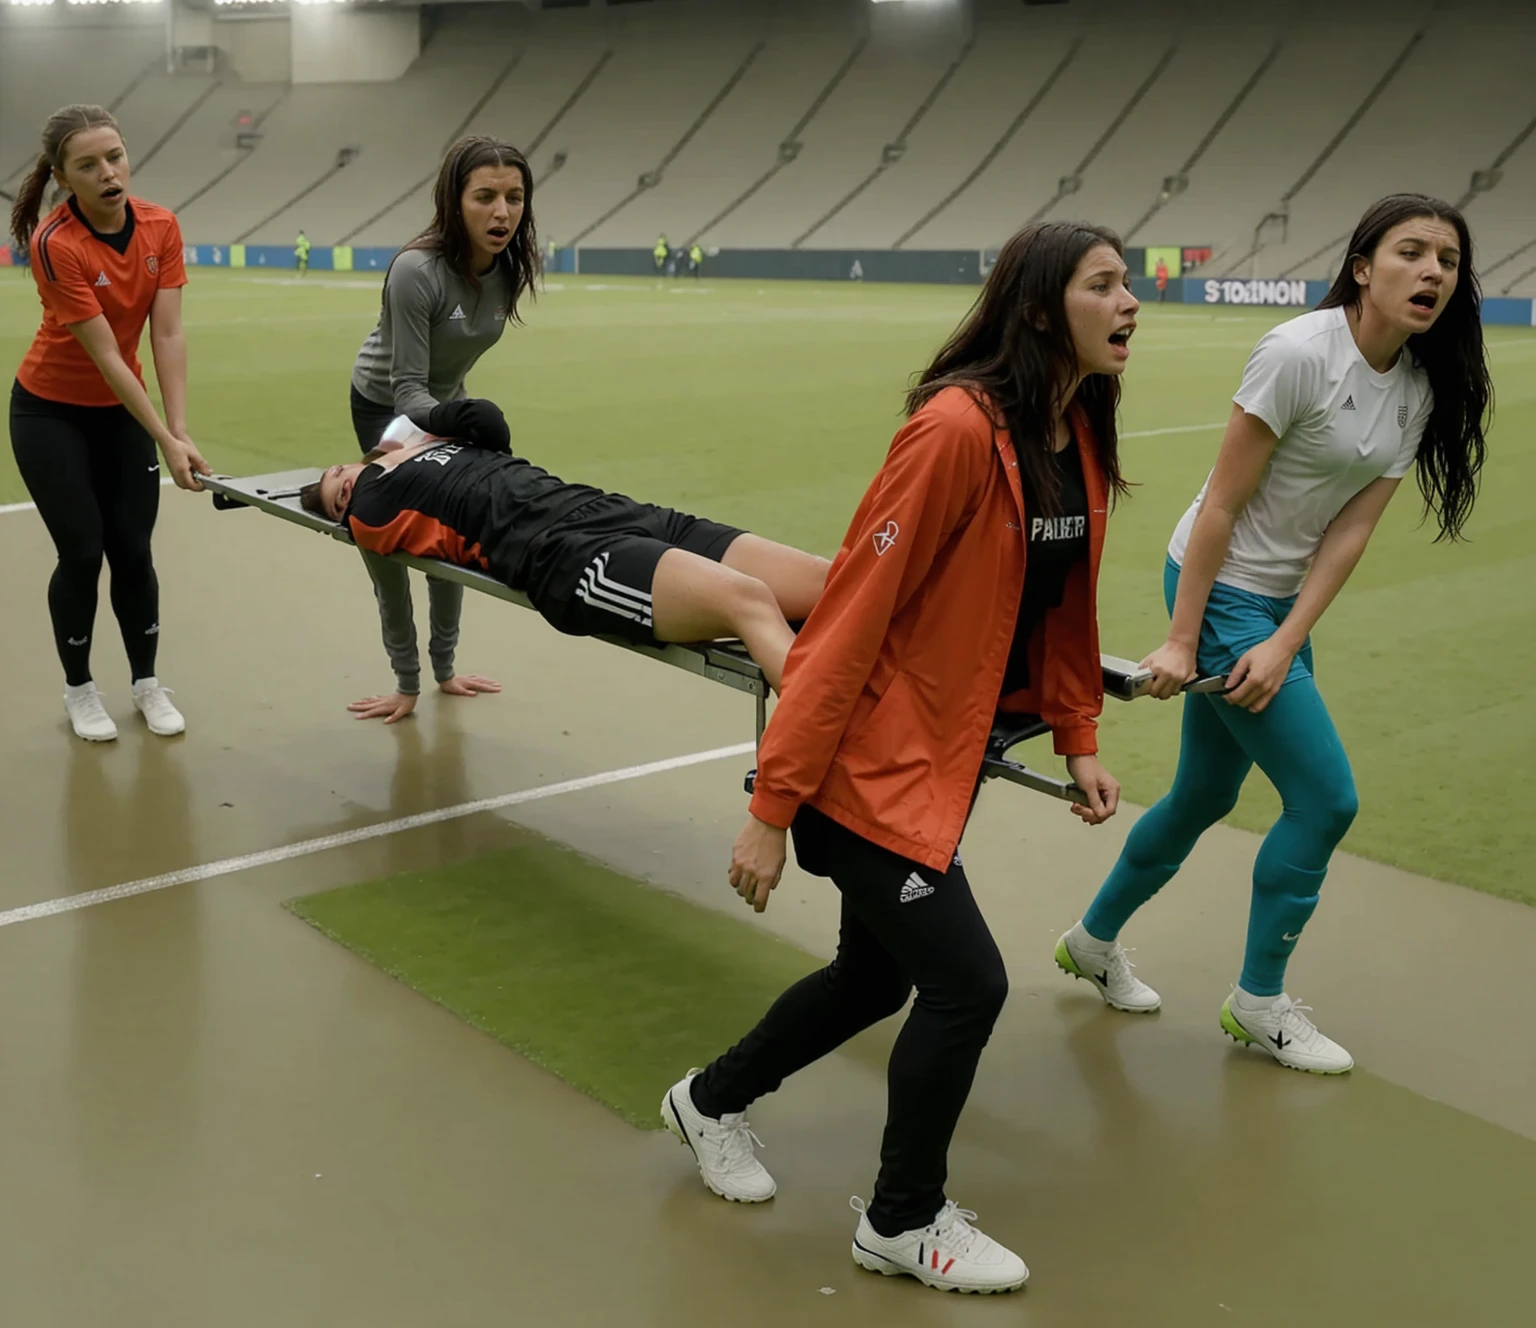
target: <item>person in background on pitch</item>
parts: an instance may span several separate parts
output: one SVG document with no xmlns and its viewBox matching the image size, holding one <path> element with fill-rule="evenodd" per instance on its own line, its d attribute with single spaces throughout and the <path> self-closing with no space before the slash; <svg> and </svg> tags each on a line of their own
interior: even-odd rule
<svg viewBox="0 0 1536 1328">
<path fill-rule="evenodd" d="M 1055 960 L 1074 977 L 1088 977 L 1109 1005 L 1136 1013 L 1158 1009 L 1158 993 L 1135 977 L 1117 938 L 1132 915 L 1175 875 L 1202 833 L 1232 810 L 1255 763 L 1280 793 L 1284 809 L 1255 857 L 1245 957 L 1238 983 L 1220 1011 L 1221 1027 L 1239 1043 L 1258 1045 L 1287 1068 L 1343 1074 L 1354 1065 L 1350 1053 L 1322 1033 L 1284 990 L 1288 961 L 1319 901 L 1331 855 L 1356 816 L 1358 800 L 1350 763 L 1314 679 L 1311 631 L 1350 577 L 1403 477 L 1415 467 L 1426 513 L 1436 513 L 1441 539 L 1459 539 L 1473 508 L 1492 398 L 1470 234 L 1460 211 L 1439 200 L 1409 193 L 1373 204 L 1356 227 L 1342 269 L 1317 310 L 1283 323 L 1260 339 L 1248 362 L 1214 469 L 1172 536 L 1165 568 L 1165 595 L 1172 618 L 1167 642 L 1142 663 L 1157 676 L 1152 694 L 1166 700 L 1199 672 L 1227 676 L 1227 694 L 1185 696 L 1180 754 L 1172 789 L 1133 826 L 1120 857 L 1082 920 L 1059 940 Z"/>
<path fill-rule="evenodd" d="M 360 452 L 373 452 L 393 418 L 405 414 L 419 427 L 436 436 L 461 436 L 468 425 L 465 378 L 481 357 L 498 342 L 508 321 L 518 322 L 518 301 L 532 290 L 540 271 L 540 252 L 532 206 L 533 174 L 521 151 L 495 138 L 468 136 L 453 144 L 443 159 L 434 189 L 434 216 L 431 224 L 397 255 L 386 272 L 380 320 L 359 351 L 351 377 L 350 407 Z M 367 551 L 362 554 L 375 586 L 384 643 L 397 680 L 393 693 L 365 697 L 348 708 L 361 719 L 380 718 L 391 724 L 412 714 L 420 691 L 420 668 L 408 569 Z M 435 679 L 444 695 L 467 697 L 501 691 L 494 680 L 454 671 L 464 588 L 429 576 L 430 654 Z"/>
<path fill-rule="evenodd" d="M 305 233 L 301 228 L 298 235 L 294 251 L 298 273 L 301 278 L 306 275 L 309 268 L 309 260 L 311 245 Z"/>
<path fill-rule="evenodd" d="M 42 134 L 42 153 L 18 190 L 9 221 L 18 243 L 30 251 L 32 272 L 43 306 L 43 321 L 17 373 L 10 400 L 10 435 L 19 471 L 59 555 L 47 594 L 56 644 L 65 675 L 64 704 L 75 734 L 89 741 L 111 741 L 118 733 L 92 678 L 90 656 L 103 556 L 111 569 L 111 601 L 130 665 L 132 702 L 154 734 L 166 736 L 184 732 L 185 721 L 158 680 L 159 590 L 151 549 L 160 491 L 157 444 L 178 487 L 197 490 L 209 467 L 188 435 L 186 420 L 187 353 L 181 318 L 181 288 L 186 284 L 181 233 L 173 212 L 129 195 L 130 168 L 116 120 L 100 106 L 72 104 L 49 117 Z M 165 415 L 162 421 L 145 389 L 136 350 L 147 321 Z M 39 222 L 40 205 L 51 180 L 68 193 L 65 201 Z"/>
<path fill-rule="evenodd" d="M 1072 808 L 1089 825 L 1115 814 L 1119 787 L 1097 759 L 1096 721 L 1103 699 L 1096 616 L 1096 586 L 1109 505 L 1125 489 L 1117 455 L 1116 410 L 1137 309 L 1118 238 L 1094 226 L 1052 222 L 1025 228 L 1004 246 L 976 305 L 908 396 L 908 417 L 854 517 L 820 599 L 788 653 L 783 692 L 762 741 L 750 819 L 735 843 L 729 881 L 760 912 L 781 876 L 791 826 L 801 868 L 831 879 L 841 894 L 841 928 L 834 962 L 788 989 L 738 1045 L 670 1089 L 661 1106 L 664 1125 L 692 1148 L 706 1186 L 729 1200 L 766 1201 L 777 1187 L 755 1156 L 746 1107 L 918 994 L 889 1061 L 889 1108 L 874 1194 L 856 1229 L 852 1258 L 871 1272 L 912 1275 L 935 1289 L 987 1292 L 1017 1289 L 1029 1275 L 1022 1259 L 975 1228 L 945 1192 L 949 1144 L 1009 985 L 1001 956 L 981 914 L 958 854 L 996 710 L 1042 715 L 1088 803 Z"/>
</svg>

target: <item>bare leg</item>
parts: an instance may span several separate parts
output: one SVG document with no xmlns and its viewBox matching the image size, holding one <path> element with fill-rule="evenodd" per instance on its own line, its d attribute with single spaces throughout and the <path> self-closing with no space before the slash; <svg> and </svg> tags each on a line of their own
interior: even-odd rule
<svg viewBox="0 0 1536 1328">
<path fill-rule="evenodd" d="M 776 692 L 781 682 L 784 663 L 794 636 L 772 590 L 764 581 L 729 566 L 677 548 L 670 548 L 661 555 L 652 583 L 653 633 L 662 642 L 689 643 L 728 637 L 739 637 Z"/>
<path fill-rule="evenodd" d="M 750 534 L 742 534 L 731 543 L 722 559 L 724 566 L 764 582 L 773 594 L 784 617 L 792 623 L 806 619 L 822 593 L 831 564 L 824 558 Z"/>
</svg>

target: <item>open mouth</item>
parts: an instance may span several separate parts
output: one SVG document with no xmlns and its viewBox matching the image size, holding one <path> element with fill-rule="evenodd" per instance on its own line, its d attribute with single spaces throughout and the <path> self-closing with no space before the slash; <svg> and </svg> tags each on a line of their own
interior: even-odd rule
<svg viewBox="0 0 1536 1328">
<path fill-rule="evenodd" d="M 1431 313 L 1437 306 L 1437 296 L 1427 292 L 1422 292 L 1411 297 L 1410 303 L 1415 306 Z"/>
<path fill-rule="evenodd" d="M 1111 345 L 1118 347 L 1126 347 L 1135 329 L 1135 324 L 1129 324 L 1113 332 L 1108 339 Z"/>
<path fill-rule="evenodd" d="M 122 187 L 117 185 L 111 185 L 102 190 L 101 197 L 105 200 L 110 201 L 115 200 L 121 197 L 123 193 Z"/>
<path fill-rule="evenodd" d="M 511 233 L 508 227 L 494 226 L 488 229 L 488 236 L 493 240 L 505 240 L 509 238 Z"/>
</svg>

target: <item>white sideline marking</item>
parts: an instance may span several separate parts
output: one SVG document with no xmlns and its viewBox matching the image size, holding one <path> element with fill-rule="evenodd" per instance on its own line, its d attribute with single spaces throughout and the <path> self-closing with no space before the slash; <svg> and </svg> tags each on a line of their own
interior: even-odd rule
<svg viewBox="0 0 1536 1328">
<path fill-rule="evenodd" d="M 36 511 L 36 504 L 30 501 L 6 505 L 0 505 L 0 515 L 26 511 Z M 161 487 L 167 487 L 174 484 L 174 480 L 168 476 L 164 476 L 160 481 Z"/>
<path fill-rule="evenodd" d="M 0 928 L 182 885 L 220 877 L 476 814 L 515 806 L 753 752 L 756 744 L 748 742 L 636 765 L 403 817 L 254 853 L 229 858 L 100 889 L 69 895 L 0 912 Z"/>
<path fill-rule="evenodd" d="M 1141 438 L 1226 429 L 1226 422 L 1181 426 L 1177 426 L 1127 432 L 1117 435 L 1121 438 Z"/>
</svg>

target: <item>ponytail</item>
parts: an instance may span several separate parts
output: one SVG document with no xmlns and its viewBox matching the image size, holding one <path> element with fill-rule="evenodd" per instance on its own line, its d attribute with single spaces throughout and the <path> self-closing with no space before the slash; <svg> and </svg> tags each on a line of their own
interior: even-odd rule
<svg viewBox="0 0 1536 1328">
<path fill-rule="evenodd" d="M 49 180 L 55 170 L 62 168 L 66 143 L 76 133 L 95 128 L 119 129 L 118 123 L 108 110 L 96 105 L 76 104 L 61 108 L 50 116 L 42 132 L 42 150 L 35 165 L 20 187 L 10 217 L 11 234 L 22 248 L 28 247 L 39 220 Z"/>
<path fill-rule="evenodd" d="M 21 184 L 11 211 L 10 220 L 11 233 L 21 250 L 27 249 L 40 217 L 42 203 L 53 168 L 49 156 L 40 155 L 34 167 Z"/>
</svg>

